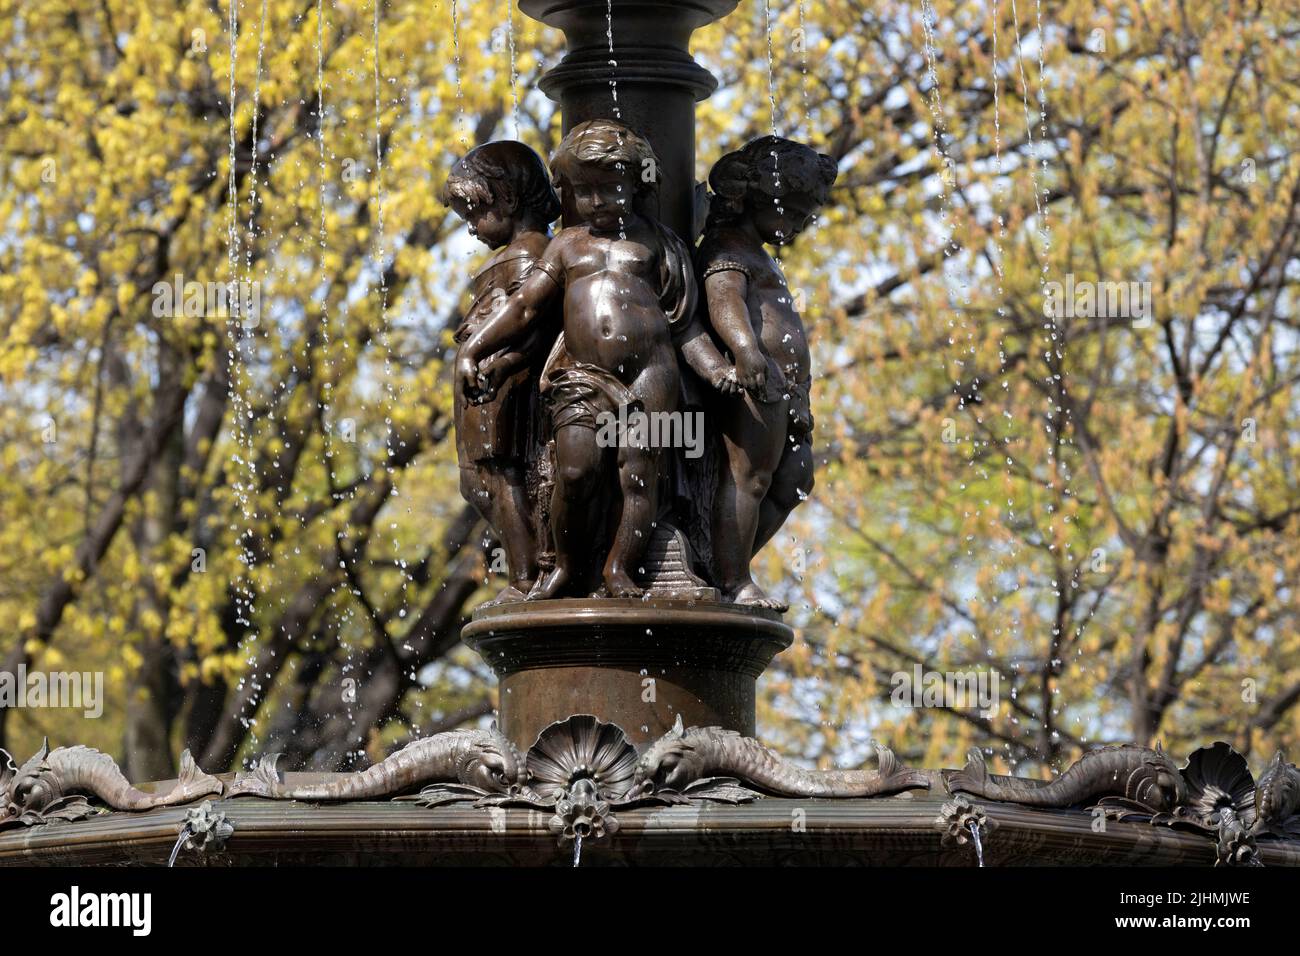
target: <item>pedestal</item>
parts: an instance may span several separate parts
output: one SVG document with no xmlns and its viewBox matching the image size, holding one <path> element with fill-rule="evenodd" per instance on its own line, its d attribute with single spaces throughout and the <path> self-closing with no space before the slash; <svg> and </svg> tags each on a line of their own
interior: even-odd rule
<svg viewBox="0 0 1300 956">
<path fill-rule="evenodd" d="M 533 603 L 521 602 L 480 609 L 461 634 L 465 643 L 480 654 L 499 678 L 499 723 L 503 733 L 522 749 L 530 746 L 545 726 L 575 714 L 586 713 L 620 726 L 635 745 L 644 745 L 670 730 L 679 714 L 685 726 L 720 726 L 752 737 L 755 732 L 755 681 L 777 653 L 791 645 L 793 633 L 775 612 L 729 605 L 624 599 L 568 599 Z"/>
<path fill-rule="evenodd" d="M 612 0 L 613 55 L 609 50 L 605 0 L 519 0 L 522 13 L 564 31 L 569 52 L 557 66 L 542 77 L 539 87 L 561 104 L 563 133 L 586 120 L 616 117 L 611 79 L 617 79 L 618 118 L 649 140 L 659 160 L 659 219 L 688 242 L 693 241 L 695 138 L 695 103 L 710 96 L 718 84 L 713 76 L 695 62 L 688 51 L 691 32 L 732 12 L 739 0 Z"/>
</svg>

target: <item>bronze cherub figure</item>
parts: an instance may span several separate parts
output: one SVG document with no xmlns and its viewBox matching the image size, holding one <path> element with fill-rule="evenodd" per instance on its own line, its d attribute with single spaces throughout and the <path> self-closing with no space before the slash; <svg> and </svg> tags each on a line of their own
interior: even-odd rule
<svg viewBox="0 0 1300 956">
<path fill-rule="evenodd" d="M 766 135 L 719 159 L 708 177 L 713 196 L 708 220 L 694 261 L 702 283 L 708 326 L 734 362 L 734 374 L 719 378 L 714 364 L 702 365 L 691 352 L 682 353 L 695 370 L 717 389 L 708 416 L 721 433 L 724 460 L 712 504 L 711 541 L 716 582 L 728 600 L 741 604 L 785 610 L 785 604 L 767 595 L 751 577 L 749 562 L 812 489 L 813 477 L 810 355 L 806 332 L 783 273 L 764 245 L 785 245 L 798 235 L 827 201 L 838 170 L 833 159 L 801 143 Z"/>
<path fill-rule="evenodd" d="M 497 377 L 490 356 L 527 336 L 551 304 L 563 299 L 563 330 L 545 365 L 540 386 L 553 439 L 555 485 L 550 510 L 556 567 L 534 585 L 530 600 L 587 591 L 585 570 L 604 516 L 596 503 L 617 476 L 616 504 L 608 510 L 615 528 L 601 569 L 605 593 L 612 597 L 640 597 L 644 591 L 632 578 L 653 532 L 666 459 L 658 448 L 639 440 L 621 440 L 611 448 L 597 438 L 602 424 L 635 411 L 650 415 L 676 411 L 681 381 L 671 332 L 693 316 L 696 292 L 688 248 L 669 230 L 644 214 L 644 200 L 655 184 L 642 171 L 658 166 L 650 144 L 633 130 L 613 120 L 595 119 L 576 126 L 564 137 L 551 159 L 552 173 L 574 223 L 558 232 L 533 270 L 505 305 L 465 343 L 457 366 L 461 387 L 472 393 L 492 395 Z"/>
<path fill-rule="evenodd" d="M 508 567 L 509 583 L 494 601 L 523 600 L 538 576 L 538 536 L 526 484 L 526 467 L 532 444 L 540 445 L 533 422 L 537 414 L 536 373 L 556 331 L 545 321 L 539 321 L 523 336 L 488 358 L 483 371 L 492 380 L 492 397 L 468 394 L 461 376 L 455 376 L 454 413 L 462 495 L 475 506 L 500 539 Z M 548 224 L 559 216 L 560 205 L 540 156 L 520 142 L 502 141 L 478 146 L 456 162 L 442 190 L 441 200 L 469 225 L 470 232 L 496 252 L 472 280 L 472 301 L 455 333 L 459 357 L 464 357 L 472 339 L 539 263 L 550 239 Z"/>
</svg>

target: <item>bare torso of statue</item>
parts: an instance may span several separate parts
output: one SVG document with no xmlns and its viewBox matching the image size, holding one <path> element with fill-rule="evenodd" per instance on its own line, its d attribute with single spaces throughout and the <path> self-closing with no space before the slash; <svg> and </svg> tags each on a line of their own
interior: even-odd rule
<svg viewBox="0 0 1300 956">
<path fill-rule="evenodd" d="M 661 254 L 657 237 L 647 222 L 636 217 L 625 225 L 622 235 L 600 235 L 585 225 L 562 230 L 548 250 L 548 257 L 565 272 L 564 325 L 566 347 L 573 360 L 603 368 L 631 387 L 647 370 L 663 377 L 675 388 L 676 378 L 668 320 L 659 301 L 658 285 Z M 645 395 L 657 404 L 667 400 Z"/>
<path fill-rule="evenodd" d="M 739 229 L 722 229 L 712 237 L 708 247 L 701 252 L 702 258 L 721 256 L 744 264 L 746 271 L 746 309 L 763 353 L 770 360 L 767 390 L 769 394 L 786 386 L 797 386 L 809 381 L 811 374 L 811 360 L 805 327 L 792 293 L 779 266 L 762 244 Z M 772 381 L 772 367 L 780 374 Z"/>
</svg>

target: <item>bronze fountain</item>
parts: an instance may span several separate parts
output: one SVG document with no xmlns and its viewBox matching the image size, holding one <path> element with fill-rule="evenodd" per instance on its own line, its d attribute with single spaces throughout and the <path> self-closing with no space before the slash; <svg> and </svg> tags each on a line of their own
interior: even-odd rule
<svg viewBox="0 0 1300 956">
<path fill-rule="evenodd" d="M 312 847 L 337 849 L 337 827 L 352 826 L 370 851 L 410 852 L 375 835 L 403 827 L 425 831 L 433 861 L 546 862 L 546 852 L 636 829 L 628 860 L 843 862 L 874 853 L 886 862 L 975 862 L 972 845 L 997 862 L 1300 864 L 1300 772 L 1279 753 L 1257 783 L 1241 755 L 1222 743 L 1198 749 L 1181 767 L 1160 749 L 1124 745 L 1091 752 L 1050 785 L 990 775 L 978 750 L 961 771 L 911 770 L 878 745 L 876 769 L 813 771 L 797 767 L 755 739 L 755 683 L 770 661 L 794 640 L 781 603 L 752 578 L 749 563 L 813 488 L 812 372 L 807 329 L 771 248 L 794 241 L 831 198 L 836 162 L 797 141 L 766 135 L 715 159 L 706 186 L 695 184 L 695 106 L 717 83 L 688 53 L 692 31 L 732 13 L 738 0 L 613 0 L 618 65 L 608 57 L 605 0 L 519 0 L 523 13 L 565 32 L 569 52 L 540 84 L 561 105 L 564 137 L 547 162 L 517 141 L 492 142 L 467 152 L 450 169 L 440 197 L 493 253 L 471 282 L 472 300 L 457 331 L 454 400 L 461 489 L 500 540 L 509 570 L 503 589 L 476 611 L 461 635 L 499 677 L 499 728 L 454 731 L 423 738 L 358 774 L 282 774 L 270 754 L 249 772 L 213 778 L 184 758 L 182 780 L 146 790 L 132 787 L 105 755 L 83 748 L 45 749 L 19 767 L 0 751 L 0 862 L 59 852 L 58 836 L 17 839 L 25 831 L 97 815 L 88 799 L 149 818 L 126 844 L 86 839 L 82 859 L 115 863 L 176 841 L 204 853 L 239 850 L 242 827 L 253 827 L 242 852 L 313 862 Z M 291 800 L 311 802 L 291 823 L 273 824 L 265 803 Z M 719 835 L 716 841 L 681 841 L 681 826 Z M 245 798 L 183 811 L 174 807 L 217 796 Z M 538 851 L 538 818 L 550 850 Z"/>
</svg>

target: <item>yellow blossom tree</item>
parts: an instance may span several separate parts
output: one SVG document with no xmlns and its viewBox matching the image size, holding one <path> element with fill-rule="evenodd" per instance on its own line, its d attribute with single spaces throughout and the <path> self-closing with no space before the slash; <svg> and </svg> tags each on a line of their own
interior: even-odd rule
<svg viewBox="0 0 1300 956">
<path fill-rule="evenodd" d="M 1300 473 L 1296 450 L 1297 86 L 1291 72 L 1300 33 L 1294 2 L 1173 6 L 1151 0 L 973 4 L 808 0 L 798 5 L 748 4 L 696 36 L 695 55 L 722 83 L 698 112 L 698 178 L 720 154 L 772 128 L 835 156 L 841 170 L 830 209 L 781 257 L 815 343 L 818 488 L 759 560 L 757 571 L 792 599 L 799 640 L 763 679 L 763 737 L 820 763 L 860 760 L 872 734 L 915 761 L 951 766 L 969 744 L 995 748 L 1005 767 L 1056 768 L 1096 742 L 1161 739 L 1177 752 L 1221 736 L 1248 752 L 1298 743 Z M 461 623 L 490 587 L 492 541 L 459 496 L 450 431 L 450 334 L 481 250 L 434 197 L 451 161 L 475 143 L 511 136 L 549 154 L 559 117 L 535 82 L 560 53 L 560 36 L 500 4 L 415 0 L 45 0 L 0 0 L 0 217 L 0 457 L 1 669 L 104 671 L 109 702 L 98 722 L 60 710 L 0 709 L 0 744 L 25 756 L 44 734 L 120 753 L 133 778 L 167 777 L 180 745 L 217 771 L 256 751 L 283 750 L 295 766 L 351 768 L 410 736 L 487 718 L 491 675 L 457 640 Z M 919 669 L 998 675 L 993 705 L 899 706 L 894 689 Z M 258 303 L 212 301 L 232 281 Z"/>
</svg>

